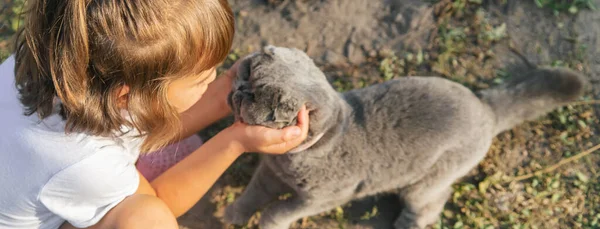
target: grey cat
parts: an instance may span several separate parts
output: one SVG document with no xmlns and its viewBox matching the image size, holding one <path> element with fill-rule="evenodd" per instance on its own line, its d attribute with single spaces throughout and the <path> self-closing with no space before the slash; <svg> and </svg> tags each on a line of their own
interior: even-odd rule
<svg viewBox="0 0 600 229">
<path fill-rule="evenodd" d="M 495 135 L 524 121 L 533 119 L 582 96 L 587 79 L 577 73 L 563 68 L 542 68 L 526 70 L 503 85 L 475 93 L 460 84 L 438 77 L 408 77 L 342 93 L 335 92 L 322 72 L 304 52 L 294 49 L 268 46 L 261 52 L 242 61 L 229 99 L 235 118 L 249 124 L 280 128 L 295 124 L 298 110 L 305 103 L 310 113 L 309 137 L 301 146 L 284 155 L 264 156 L 244 193 L 226 209 L 225 221 L 235 224 L 244 224 L 258 209 L 263 209 L 259 225 L 264 229 L 282 229 L 301 218 L 329 210 L 355 199 L 384 192 L 399 190 L 400 196 L 406 205 L 394 224 L 396 229 L 423 228 L 436 221 L 450 194 L 452 183 L 476 166 L 485 156 Z M 278 195 L 293 193 L 288 199 L 278 199 Z"/>
</svg>

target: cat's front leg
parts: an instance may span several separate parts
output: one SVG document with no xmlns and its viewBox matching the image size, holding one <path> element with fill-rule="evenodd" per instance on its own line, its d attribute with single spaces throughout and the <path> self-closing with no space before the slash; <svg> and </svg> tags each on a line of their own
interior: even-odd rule
<svg viewBox="0 0 600 229">
<path fill-rule="evenodd" d="M 411 193 L 403 197 L 406 203 L 406 207 L 397 219 L 394 225 L 395 229 L 423 229 L 436 222 L 446 203 L 451 193 L 450 187 L 436 189 L 431 189 L 417 193 Z"/>
<path fill-rule="evenodd" d="M 224 218 L 227 223 L 241 225 L 247 222 L 253 215 L 257 211 L 281 195 L 291 191 L 289 187 L 272 174 L 274 174 L 268 167 L 261 163 L 254 174 L 250 182 L 240 197 L 237 198 L 235 202 L 226 208 Z"/>
<path fill-rule="evenodd" d="M 306 199 L 294 196 L 285 200 L 281 200 L 273 204 L 263 211 L 260 220 L 260 229 L 288 229 L 292 223 L 293 223 L 304 217 L 315 215 L 332 209 L 345 203 L 352 198 L 349 196 L 337 196 L 332 200 L 322 200 Z"/>
</svg>

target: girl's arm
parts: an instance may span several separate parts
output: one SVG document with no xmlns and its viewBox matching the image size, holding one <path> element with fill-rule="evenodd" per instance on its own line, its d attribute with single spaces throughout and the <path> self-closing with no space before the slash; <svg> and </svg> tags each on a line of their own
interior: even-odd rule
<svg viewBox="0 0 600 229">
<path fill-rule="evenodd" d="M 271 129 L 259 126 L 250 126 L 238 123 L 224 130 L 208 141 L 198 149 L 154 180 L 149 185 L 146 180 L 142 179 L 137 193 L 155 195 L 169 207 L 174 215 L 178 217 L 187 211 L 199 200 L 234 161 L 244 152 L 259 152 L 279 154 L 287 152 L 297 146 L 306 138 L 308 131 L 308 112 L 302 107 L 298 120 L 298 125 L 280 130 Z"/>
<path fill-rule="evenodd" d="M 143 220 L 135 217 L 135 213 L 140 211 L 150 210 L 149 207 L 162 211 L 161 216 L 158 220 L 175 219 L 183 214 L 191 208 L 203 196 L 226 169 L 243 151 L 240 145 L 228 139 L 230 134 L 218 134 L 180 162 L 168 170 L 150 183 L 144 178 L 142 174 L 139 174 L 139 183 L 137 191 L 132 195 L 126 198 L 112 209 L 97 223 L 93 226 L 86 228 L 89 229 L 122 228 L 121 225 L 127 225 L 127 222 Z M 59 229 L 78 229 L 66 221 Z M 157 201 L 163 206 L 147 206 L 148 199 L 155 203 Z M 175 227 L 164 227 L 170 229 Z M 145 201 L 135 201 L 141 199 Z M 150 220 L 146 217 L 145 221 Z M 127 216 L 133 216 L 131 219 Z"/>
<path fill-rule="evenodd" d="M 297 126 L 289 127 L 279 130 L 258 126 L 249 126 L 238 122 L 218 134 L 203 145 L 198 149 L 150 183 L 140 174 L 138 188 L 135 194 L 128 197 L 111 210 L 95 225 L 86 229 L 123 228 L 122 224 L 129 225 L 139 223 L 132 219 L 137 212 L 147 210 L 155 214 L 157 210 L 163 218 L 154 220 L 164 224 L 175 225 L 172 221 L 186 212 L 203 196 L 229 166 L 244 152 L 259 152 L 275 154 L 282 154 L 292 149 L 305 140 L 308 133 L 308 113 L 304 106 L 299 113 Z M 75 229 L 72 225 L 66 222 L 59 229 Z"/>
<path fill-rule="evenodd" d="M 235 73 L 232 66 L 232 69 L 224 73 L 209 85 L 205 93 L 198 102 L 197 102 L 190 108 L 181 114 L 180 118 L 182 127 L 181 139 L 184 139 L 196 133 L 230 114 L 231 110 L 227 103 L 227 96 L 231 90 L 232 78 Z"/>
<path fill-rule="evenodd" d="M 208 141 L 197 150 L 148 184 L 145 179 L 142 179 L 137 193 L 154 194 L 168 206 L 177 218 L 187 211 L 202 197 L 233 162 L 243 153 L 243 149 L 234 143 L 228 140 L 226 135 L 218 135 Z"/>
</svg>

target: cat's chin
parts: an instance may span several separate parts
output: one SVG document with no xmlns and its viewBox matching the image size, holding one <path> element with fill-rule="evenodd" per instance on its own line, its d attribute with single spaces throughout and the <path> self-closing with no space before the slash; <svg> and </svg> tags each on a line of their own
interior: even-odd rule
<svg viewBox="0 0 600 229">
<path fill-rule="evenodd" d="M 289 151 L 288 153 L 296 153 L 301 152 L 309 148 L 315 144 L 323 137 L 324 133 L 320 133 L 311 139 L 310 141 L 303 143 L 295 148 Z"/>
</svg>

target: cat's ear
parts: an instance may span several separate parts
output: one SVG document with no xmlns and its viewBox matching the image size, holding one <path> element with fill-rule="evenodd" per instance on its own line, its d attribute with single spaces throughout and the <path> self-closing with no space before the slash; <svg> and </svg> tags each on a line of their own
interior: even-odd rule
<svg viewBox="0 0 600 229">
<path fill-rule="evenodd" d="M 269 55 L 269 56 L 273 56 L 275 55 L 275 51 L 276 47 L 272 45 L 268 45 L 263 48 L 263 53 Z"/>
</svg>

